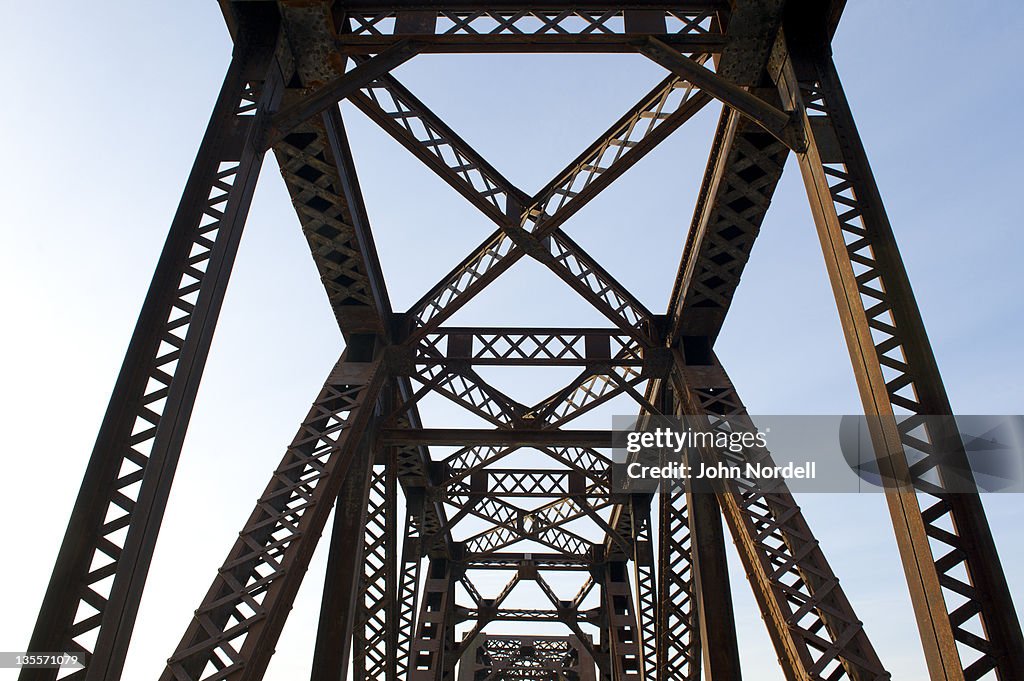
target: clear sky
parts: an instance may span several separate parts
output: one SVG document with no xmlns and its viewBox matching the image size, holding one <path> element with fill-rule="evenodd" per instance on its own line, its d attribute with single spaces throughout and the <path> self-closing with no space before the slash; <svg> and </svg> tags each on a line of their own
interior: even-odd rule
<svg viewBox="0 0 1024 681">
<path fill-rule="evenodd" d="M 0 565 L 0 651 L 25 648 L 97 429 L 156 260 L 229 58 L 230 42 L 215 0 L 26 3 L 3 0 L 0 45 L 4 105 L 0 110 L 0 283 L 7 292 L 0 346 L 0 449 L 4 457 L 0 514 L 8 540 Z M 961 413 L 1024 413 L 1020 206 L 1020 36 L 1024 30 L 1024 5 L 994 0 L 971 3 L 864 0 L 850 3 L 835 42 L 835 56 L 908 268 L 954 408 Z M 124 677 L 130 681 L 156 677 L 343 345 L 273 159 L 268 157 L 255 198 L 167 512 Z M 639 56 L 423 56 L 399 69 L 397 76 L 520 188 L 535 192 L 663 75 Z M 860 407 L 798 169 L 789 163 L 717 348 L 752 413 L 857 413 Z M 703 112 L 569 222 L 565 230 L 655 311 L 663 310 L 691 215 L 718 107 Z M 346 105 L 344 112 L 394 308 L 405 309 L 492 230 L 486 219 L 359 113 Z M 923 662 L 884 501 L 880 495 L 807 495 L 799 501 L 885 664 L 898 679 L 925 679 Z M 537 264 L 522 263 L 452 322 L 558 325 L 605 323 Z M 269 679 L 289 679 L 308 672 L 324 555 L 319 551 L 270 667 Z M 984 500 L 1018 606 L 1024 601 L 1024 497 L 992 494 Z M 741 570 L 733 569 L 741 639 L 751 679 L 782 679 Z"/>
</svg>

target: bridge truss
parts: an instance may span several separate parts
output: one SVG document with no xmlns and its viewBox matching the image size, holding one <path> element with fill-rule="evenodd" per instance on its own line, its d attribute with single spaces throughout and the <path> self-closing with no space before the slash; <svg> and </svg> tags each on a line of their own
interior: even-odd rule
<svg viewBox="0 0 1024 681">
<path fill-rule="evenodd" d="M 800 509 L 784 487 L 767 495 L 745 480 L 725 480 L 709 495 L 670 485 L 657 495 L 616 493 L 610 485 L 610 433 L 574 428 L 575 419 L 615 399 L 629 400 L 639 415 L 704 415 L 711 429 L 747 414 L 713 347 L 787 159 L 795 154 L 809 199 L 866 414 L 949 415 L 948 401 L 895 241 L 831 56 L 830 41 L 843 9 L 843 0 L 688 0 L 671 3 L 347 0 L 222 0 L 236 49 L 171 228 L 96 443 L 30 644 L 32 651 L 78 651 L 88 657 L 85 669 L 61 672 L 58 678 L 117 681 L 121 672 L 179 455 L 261 164 L 268 150 L 277 160 L 346 345 L 168 660 L 160 681 L 262 679 L 320 536 L 335 509 L 311 680 L 399 681 L 522 679 L 665 681 L 742 678 L 724 546 L 726 528 L 734 541 L 786 679 L 875 681 L 890 678 Z M 419 53 L 638 52 L 665 68 L 666 77 L 535 195 L 517 188 L 391 74 Z M 886 495 L 932 680 L 1024 679 L 1024 642 L 979 496 L 944 491 L 943 471 L 959 461 L 937 453 L 948 437 L 909 420 L 871 432 L 898 479 L 933 473 L 931 487 Z M 667 311 L 652 313 L 561 228 L 572 216 L 714 99 L 724 105 Z M 390 304 L 338 103 L 346 98 L 493 222 L 495 231 L 409 309 L 396 313 Z M 606 328 L 489 328 L 448 326 L 444 322 L 519 261 L 529 258 L 547 267 L 609 320 Z M 570 383 L 534 405 L 517 402 L 481 375 L 483 367 L 575 367 Z M 439 394 L 490 425 L 479 429 L 436 427 L 421 420 L 420 403 Z M 536 622 L 563 630 L 560 636 L 498 635 L 507 622 Z M 22 681 L 58 679 L 57 670 L 25 669 Z"/>
</svg>

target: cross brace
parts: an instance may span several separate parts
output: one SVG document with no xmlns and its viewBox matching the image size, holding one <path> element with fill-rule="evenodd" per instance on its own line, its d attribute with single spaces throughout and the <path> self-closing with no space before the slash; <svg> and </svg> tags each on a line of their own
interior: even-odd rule
<svg viewBox="0 0 1024 681">
<path fill-rule="evenodd" d="M 450 2 L 224 2 L 236 50 L 111 401 L 30 647 L 87 653 L 87 668 L 62 678 L 118 679 L 186 427 L 264 150 L 273 149 L 346 346 L 164 670 L 163 680 L 261 679 L 332 506 L 335 518 L 311 678 L 405 681 L 544 679 L 740 679 L 741 667 L 724 559 L 722 518 L 736 545 L 787 679 L 877 681 L 889 677 L 799 508 L 783 485 L 766 494 L 741 480 L 721 481 L 710 494 L 670 485 L 656 498 L 611 490 L 608 430 L 565 428 L 575 418 L 622 399 L 642 417 L 666 414 L 699 415 L 709 430 L 751 422 L 713 348 L 790 150 L 800 164 L 867 414 L 949 415 L 950 407 L 887 219 L 827 46 L 844 3 L 824 3 L 813 12 L 787 12 L 787 2 L 576 3 Z M 421 52 L 640 51 L 671 73 L 534 196 L 519 190 L 389 72 Z M 908 427 L 878 426 L 871 434 L 891 474 L 919 491 L 889 490 L 887 494 L 932 680 L 1024 679 L 1024 642 L 977 493 L 951 493 L 947 482 L 966 468 L 962 443 L 948 452 L 951 432 L 912 433 Z M 666 315 L 655 315 L 563 230 L 573 215 L 715 98 L 725 103 Z M 348 99 L 495 223 L 496 231 L 403 315 L 392 311 L 338 103 Z M 609 329 L 445 327 L 443 322 L 526 255 L 546 265 L 612 323 Z M 523 405 L 483 378 L 477 366 L 580 367 L 570 384 L 534 405 Z M 494 426 L 487 429 L 424 427 L 418 405 L 429 394 L 438 394 Z M 499 637 L 484 630 L 503 622 L 542 622 L 568 630 L 561 636 Z M 706 449 L 706 460 L 770 460 L 767 452 Z M 490 596 L 480 575 L 512 573 L 501 590 Z M 56 679 L 56 670 L 24 670 L 22 680 Z M 911 466 L 904 452 L 911 442 L 927 456 Z M 581 580 L 572 595 L 555 588 L 566 577 Z M 517 600 L 529 588 L 541 602 Z"/>
</svg>

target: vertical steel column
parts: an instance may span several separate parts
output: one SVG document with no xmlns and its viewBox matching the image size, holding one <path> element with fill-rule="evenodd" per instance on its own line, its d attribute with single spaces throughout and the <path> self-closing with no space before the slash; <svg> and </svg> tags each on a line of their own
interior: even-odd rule
<svg viewBox="0 0 1024 681">
<path fill-rule="evenodd" d="M 757 480 L 740 477 L 714 480 L 713 484 L 720 506 L 735 543 L 786 678 L 792 680 L 832 681 L 846 677 L 855 681 L 881 681 L 889 678 L 851 605 L 784 481 L 777 481 L 769 491 Z M 707 364 L 686 364 L 678 353 L 672 379 L 685 413 L 707 417 L 706 426 L 709 430 L 751 429 L 755 428 L 732 383 L 712 353 L 706 358 Z M 766 449 L 749 448 L 735 454 L 726 448 L 704 447 L 700 453 L 707 463 L 740 466 L 750 463 L 772 466 L 774 462 Z"/>
<path fill-rule="evenodd" d="M 417 634 L 412 647 L 408 681 L 440 681 L 444 670 L 447 647 L 451 642 L 449 638 L 450 623 L 452 622 L 453 588 L 451 576 L 452 570 L 447 560 L 442 558 L 432 558 L 429 563 L 419 617 L 417 623 Z"/>
<path fill-rule="evenodd" d="M 39 652 L 74 651 L 87 653 L 87 667 L 67 678 L 114 681 L 120 677 L 174 474 L 263 157 L 260 135 L 266 118 L 277 106 L 283 79 L 275 54 L 279 29 L 275 13 L 265 16 L 259 11 L 244 13 L 231 64 L 172 224 L 106 412 L 28 648 Z M 56 679 L 57 670 L 24 669 L 21 681 L 40 681 Z"/>
<path fill-rule="evenodd" d="M 611 681 L 641 681 L 641 650 L 637 632 L 637 621 L 625 562 L 616 562 L 607 563 L 601 587 L 602 602 L 606 623 L 601 635 L 606 637 L 610 659 Z"/>
<path fill-rule="evenodd" d="M 728 573 L 721 510 L 711 489 L 694 491 L 692 484 L 686 493 L 692 551 L 692 570 L 696 580 L 697 608 L 705 678 L 711 681 L 741 681 L 741 668 L 734 612 Z"/>
<path fill-rule="evenodd" d="M 699 633 L 693 630 L 690 634 L 700 642 L 691 648 L 694 654 L 702 651 L 704 676 L 711 681 L 740 681 L 741 667 L 722 522 L 722 512 L 711 486 L 691 481 L 685 486 L 685 503 L 689 542 L 690 597 L 696 599 L 691 609 L 691 626 L 699 626 Z M 685 395 L 675 395 L 670 381 L 664 388 L 664 400 L 676 408 L 665 411 L 687 419 L 693 418 L 680 406 L 688 403 Z M 693 468 L 699 459 L 699 453 L 691 451 L 687 453 L 687 463 Z M 701 665 L 691 663 L 694 678 L 699 677 Z M 677 381 L 677 385 L 682 383 L 681 376 Z M 670 482 L 665 487 L 675 487 Z M 668 488 L 662 491 L 671 494 Z"/>
<path fill-rule="evenodd" d="M 336 502 L 323 595 L 310 677 L 311 681 L 339 681 L 346 678 L 359 606 L 357 602 L 363 575 L 365 545 L 363 540 L 368 516 L 367 508 L 372 486 L 372 452 L 364 446 L 355 454 Z M 360 652 L 357 645 L 356 656 Z"/>
<path fill-rule="evenodd" d="M 596 681 L 596 663 L 589 651 L 587 646 L 591 646 L 589 640 L 585 643 L 577 636 L 571 634 L 568 638 L 575 651 L 578 658 L 578 681 Z"/>
<path fill-rule="evenodd" d="M 387 447 L 383 453 L 384 462 L 373 465 L 367 501 L 362 546 L 361 575 L 360 586 L 355 603 L 356 622 L 353 634 L 354 660 L 352 674 L 353 681 L 397 681 L 397 575 L 396 544 L 397 478 L 395 472 L 394 447 Z"/>
<path fill-rule="evenodd" d="M 692 539 L 684 486 L 678 482 L 667 480 L 662 483 L 658 497 L 659 509 L 659 551 L 658 590 L 659 596 L 657 658 L 658 681 L 698 681 L 701 677 L 701 639 L 696 625 L 698 601 L 692 561 Z"/>
<path fill-rule="evenodd" d="M 905 484 L 913 480 L 925 493 L 917 494 L 907 486 L 885 490 L 932 679 L 977 680 L 994 672 L 1001 681 L 1024 678 L 1024 642 L 1006 581 L 959 435 L 914 418 L 898 425 L 892 415 L 943 416 L 952 412 L 895 239 L 831 57 L 823 47 L 788 44 L 778 44 L 774 70 L 785 104 L 800 111 L 809 146 L 799 160 L 866 414 L 881 416 L 871 436 L 884 473 Z M 925 459 L 910 466 L 905 447 L 925 453 Z M 940 483 L 920 486 L 923 473 L 935 471 Z"/>
<path fill-rule="evenodd" d="M 365 436 L 358 445 L 335 503 L 333 524 L 311 673 L 311 681 L 337 681 L 344 678 L 349 671 L 349 660 L 354 641 L 357 658 L 363 649 L 354 633 L 364 624 L 365 610 L 358 601 L 365 595 L 368 535 L 377 531 L 378 524 L 384 520 L 381 500 L 386 501 L 379 487 L 386 477 L 375 470 L 373 442 Z M 346 360 L 369 360 L 373 358 L 376 340 L 372 335 L 355 334 L 345 352 Z M 388 393 L 386 386 L 382 393 Z"/>
<path fill-rule="evenodd" d="M 422 562 L 422 541 L 425 524 L 425 513 L 424 498 L 421 487 L 416 493 L 406 490 L 406 524 L 398 591 L 398 603 L 396 641 L 396 675 L 399 681 L 407 681 L 411 663 L 410 659 L 414 634 L 416 630 L 416 620 L 420 583 L 420 570 Z"/>
<path fill-rule="evenodd" d="M 651 499 L 650 494 L 641 498 L 637 495 L 633 495 L 630 508 L 632 533 L 634 580 L 637 597 L 637 617 L 642 678 L 646 681 L 657 681 L 657 635 L 658 611 L 661 604 L 658 601 L 654 549 L 651 531 L 650 507 Z"/>
<path fill-rule="evenodd" d="M 659 486 L 657 497 L 659 506 L 657 590 L 658 595 L 656 652 L 654 659 L 658 681 L 699 681 L 701 677 L 701 641 L 698 623 L 698 596 L 694 570 L 689 512 L 684 484 L 666 478 Z M 677 401 L 670 382 L 659 379 L 651 389 L 658 397 L 658 405 L 662 414 L 675 414 Z"/>
<path fill-rule="evenodd" d="M 405 681 L 399 678 L 399 635 L 401 608 L 399 601 L 399 585 L 402 576 L 399 572 L 398 537 L 398 496 L 399 492 L 397 462 L 397 448 L 392 447 L 387 449 L 385 485 L 386 492 L 385 507 L 385 547 L 382 555 L 385 562 L 385 592 L 388 605 L 385 615 L 383 635 L 385 639 L 383 673 L 385 681 Z"/>
</svg>

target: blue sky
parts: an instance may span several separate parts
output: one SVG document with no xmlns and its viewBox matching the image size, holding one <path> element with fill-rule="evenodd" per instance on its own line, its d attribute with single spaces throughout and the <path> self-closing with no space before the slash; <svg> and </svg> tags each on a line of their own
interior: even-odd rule
<svg viewBox="0 0 1024 681">
<path fill-rule="evenodd" d="M 0 117 L 5 154 L 0 165 L 0 273 L 7 324 L 0 338 L 0 433 L 6 458 L 1 507 L 15 559 L 0 566 L 6 614 L 0 623 L 0 650 L 25 646 L 110 389 L 230 54 L 230 42 L 214 0 L 174 2 L 18 3 L 4 0 L 0 68 L 7 93 Z M 1021 89 L 1016 85 L 1024 7 L 1008 2 L 974 2 L 967 22 L 962 4 L 864 1 L 849 6 L 835 42 L 835 57 L 900 244 L 954 408 L 961 413 L 1024 413 L 1020 255 L 1024 246 L 1019 209 Z M 341 347 L 341 341 L 273 159 L 268 159 L 259 185 L 185 447 L 124 679 L 155 678 Z M 662 76 L 639 56 L 421 57 L 399 69 L 399 78 L 519 187 L 534 192 Z M 717 348 L 752 413 L 856 413 L 860 407 L 798 169 L 789 163 Z M 717 109 L 700 114 L 565 226 L 568 232 L 656 312 L 664 307 L 707 156 Z M 394 308 L 406 308 L 492 230 L 487 220 L 357 112 L 344 111 Z M 818 495 L 800 498 L 810 521 L 885 663 L 898 679 L 926 678 L 883 497 Z M 551 325 L 604 323 L 539 265 L 522 263 L 452 322 Z M 308 672 L 322 550 L 314 562 L 271 666 L 269 679 Z M 1019 606 L 1024 592 L 1024 504 L 1018 494 L 984 499 Z M 741 639 L 757 678 L 782 679 L 741 572 L 733 570 Z"/>
</svg>

